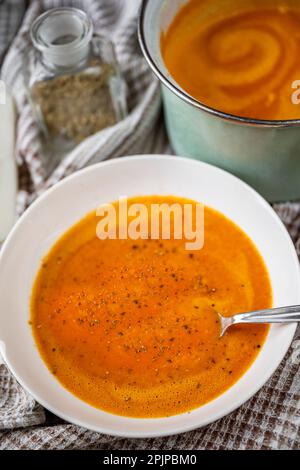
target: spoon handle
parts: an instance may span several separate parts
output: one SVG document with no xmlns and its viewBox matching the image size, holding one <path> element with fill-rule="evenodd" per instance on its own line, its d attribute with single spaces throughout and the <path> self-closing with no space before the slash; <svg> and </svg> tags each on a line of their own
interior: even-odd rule
<svg viewBox="0 0 300 470">
<path fill-rule="evenodd" d="M 232 318 L 233 324 L 242 323 L 281 323 L 300 322 L 300 305 L 294 305 L 296 306 L 283 307 L 271 309 L 261 310 L 234 315 Z"/>
</svg>

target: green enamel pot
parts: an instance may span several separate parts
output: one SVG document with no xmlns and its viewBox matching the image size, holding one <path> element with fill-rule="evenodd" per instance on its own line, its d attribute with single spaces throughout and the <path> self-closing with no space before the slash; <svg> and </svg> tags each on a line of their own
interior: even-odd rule
<svg viewBox="0 0 300 470">
<path fill-rule="evenodd" d="M 224 113 L 216 109 L 211 108 L 196 100 L 181 88 L 168 73 L 161 55 L 160 44 L 161 33 L 167 30 L 178 11 L 188 0 L 144 0 L 141 7 L 139 21 L 139 36 L 140 44 L 146 59 L 161 83 L 167 129 L 171 144 L 177 154 L 207 162 L 229 171 L 244 180 L 257 190 L 270 202 L 281 201 L 300 199 L 300 120 L 271 121 L 250 119 Z M 218 0 L 220 5 L 227 0 Z"/>
</svg>

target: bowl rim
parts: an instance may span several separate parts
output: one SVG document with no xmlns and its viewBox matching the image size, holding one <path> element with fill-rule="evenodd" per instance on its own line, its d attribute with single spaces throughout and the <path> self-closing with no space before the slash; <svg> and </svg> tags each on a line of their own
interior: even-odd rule
<svg viewBox="0 0 300 470">
<path fill-rule="evenodd" d="M 276 120 L 266 120 L 243 117 L 237 115 L 224 112 L 204 104 L 204 103 L 194 98 L 186 92 L 177 84 L 170 80 L 153 58 L 147 44 L 147 36 L 145 30 L 145 21 L 147 13 L 147 7 L 151 0 L 142 0 L 138 17 L 138 36 L 140 47 L 147 62 L 151 69 L 161 82 L 165 86 L 178 97 L 188 104 L 211 115 L 215 116 L 227 121 L 249 126 L 263 128 L 275 128 L 296 127 L 300 127 L 300 119 Z"/>
<path fill-rule="evenodd" d="M 132 438 L 150 438 L 172 436 L 199 429 L 220 419 L 236 410 L 256 394 L 265 384 L 275 372 L 284 358 L 293 340 L 297 326 L 297 324 L 290 324 L 289 339 L 285 348 L 282 348 L 280 361 L 270 367 L 265 373 L 260 375 L 255 385 L 247 393 L 243 393 L 241 398 L 234 400 L 232 404 L 213 416 L 206 419 L 202 419 L 201 424 L 193 423 L 183 424 L 175 430 L 140 431 L 109 430 L 98 425 L 91 424 L 85 419 L 81 420 L 69 415 L 53 406 L 36 391 L 31 388 L 22 377 L 11 363 L 6 354 L 5 348 L 5 344 L 0 336 L 0 352 L 5 363 L 22 387 L 39 403 L 46 409 L 66 421 L 82 427 L 86 429 L 117 437 Z M 4 243 L 0 252 L 0 271 L 2 262 L 8 248 L 10 248 L 11 241 L 25 219 L 42 204 L 44 200 L 58 188 L 67 184 L 72 180 L 81 179 L 84 175 L 104 166 L 113 166 L 131 161 L 152 160 L 165 160 L 172 161 L 175 159 L 191 166 L 199 166 L 212 168 L 215 172 L 226 175 L 246 189 L 264 208 L 276 222 L 284 235 L 288 244 L 300 277 L 299 262 L 294 245 L 290 236 L 282 221 L 273 209 L 263 197 L 250 186 L 246 183 L 230 173 L 207 163 L 187 158 L 161 154 L 155 155 L 140 155 L 128 156 L 97 163 L 84 168 L 66 177 L 47 190 L 32 203 L 19 219 L 11 231 Z M 126 420 L 139 420 L 143 422 L 154 420 L 158 423 L 162 419 L 167 418 L 137 418 L 125 417 Z M 239 382 L 238 380 L 234 385 L 213 400 L 207 403 L 211 403 L 227 392 Z M 60 386 L 66 390 L 72 395 L 82 402 L 78 397 L 70 392 L 59 382 Z M 185 412 L 173 417 L 189 414 L 191 412 Z M 99 410 L 112 416 L 118 416 L 111 413 Z M 88 405 L 97 411 L 97 408 Z M 125 419 L 122 415 L 118 417 Z M 43 360 L 44 367 L 47 367 Z M 196 411 L 200 407 L 191 411 Z M 257 357 L 251 366 L 255 363 Z M 57 380 L 53 376 L 53 380 Z"/>
</svg>

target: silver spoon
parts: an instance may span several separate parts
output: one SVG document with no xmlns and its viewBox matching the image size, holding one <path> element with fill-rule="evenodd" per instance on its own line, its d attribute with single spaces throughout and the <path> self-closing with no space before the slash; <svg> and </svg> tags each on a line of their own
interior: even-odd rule
<svg viewBox="0 0 300 470">
<path fill-rule="evenodd" d="M 224 317 L 218 312 L 220 323 L 220 337 L 222 337 L 227 329 L 233 325 L 238 324 L 257 324 L 280 323 L 291 323 L 300 322 L 300 305 L 296 305 L 294 306 L 284 307 L 247 312 L 234 315 L 230 317 Z"/>
</svg>

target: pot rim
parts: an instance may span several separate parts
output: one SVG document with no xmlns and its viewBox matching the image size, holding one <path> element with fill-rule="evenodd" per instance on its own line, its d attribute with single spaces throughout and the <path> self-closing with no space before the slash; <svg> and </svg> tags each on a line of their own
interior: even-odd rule
<svg viewBox="0 0 300 470">
<path fill-rule="evenodd" d="M 300 127 L 300 119 L 280 120 L 264 120 L 249 118 L 223 112 L 207 105 L 197 100 L 187 93 L 180 87 L 172 82 L 170 80 L 155 61 L 152 56 L 148 48 L 144 26 L 147 6 L 150 0 L 142 0 L 140 11 L 138 17 L 138 37 L 141 49 L 145 58 L 153 72 L 166 87 L 185 102 L 196 108 L 227 121 L 229 121 L 245 125 L 257 127 L 269 127 L 273 128 L 292 127 Z"/>
</svg>

